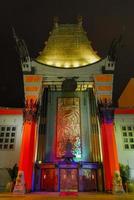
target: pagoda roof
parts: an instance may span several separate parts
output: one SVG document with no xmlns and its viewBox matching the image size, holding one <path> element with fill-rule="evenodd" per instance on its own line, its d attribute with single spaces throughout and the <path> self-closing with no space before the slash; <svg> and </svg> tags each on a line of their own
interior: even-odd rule
<svg viewBox="0 0 134 200">
<path fill-rule="evenodd" d="M 87 65 L 92 64 L 100 60 L 100 58 L 97 54 L 93 49 L 91 45 L 91 43 L 88 39 L 86 33 L 83 28 L 82 25 L 78 24 L 56 24 L 53 29 L 44 48 L 40 54 L 36 59 L 39 63 L 51 66 L 65 68 L 74 68 Z"/>
</svg>

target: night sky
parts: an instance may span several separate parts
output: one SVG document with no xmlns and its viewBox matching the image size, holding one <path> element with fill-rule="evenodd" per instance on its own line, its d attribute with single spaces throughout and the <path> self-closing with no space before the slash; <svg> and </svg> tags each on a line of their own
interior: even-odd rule
<svg viewBox="0 0 134 200">
<path fill-rule="evenodd" d="M 19 107 L 24 107 L 24 98 L 22 76 L 19 59 L 16 53 L 14 40 L 13 40 L 11 27 L 14 27 L 18 36 L 24 39 L 27 45 L 31 57 L 35 58 L 44 46 L 44 42 L 48 39 L 49 33 L 53 26 L 53 17 L 58 15 L 60 23 L 76 23 L 78 14 L 83 16 L 83 25 L 87 33 L 89 40 L 92 41 L 92 46 L 102 58 L 106 56 L 113 38 L 118 38 L 123 33 L 122 47 L 118 51 L 119 58 L 116 65 L 114 85 L 114 102 L 118 98 L 130 78 L 134 76 L 134 11 L 133 13 L 134 5 L 134 1 L 132 0 L 82 0 L 67 0 L 69 1 L 61 0 L 11 0 L 2 0 L 0 8 L 0 22 L 1 26 L 0 33 L 0 54 L 1 58 L 0 85 L 0 106 Z"/>
</svg>

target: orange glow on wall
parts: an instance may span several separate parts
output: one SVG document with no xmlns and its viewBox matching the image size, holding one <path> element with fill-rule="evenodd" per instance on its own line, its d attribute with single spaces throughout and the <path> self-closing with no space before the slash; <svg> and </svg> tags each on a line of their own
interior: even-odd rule
<svg viewBox="0 0 134 200">
<path fill-rule="evenodd" d="M 40 89 L 40 87 L 36 86 L 25 86 L 25 91 L 39 91 Z"/>
<path fill-rule="evenodd" d="M 100 75 L 96 75 L 95 77 L 95 81 L 98 82 L 112 82 L 113 80 L 113 75 L 107 74 L 102 74 Z"/>
<path fill-rule="evenodd" d="M 29 191 L 31 190 L 32 186 L 32 179 L 33 167 L 35 154 L 36 138 L 36 123 L 34 121 L 30 122 L 25 121 L 23 128 L 23 132 L 21 148 L 20 156 L 19 169 L 20 170 L 24 171 L 24 176 L 26 185 L 26 189 Z"/>
<path fill-rule="evenodd" d="M 36 75 L 25 75 L 24 78 L 24 82 L 41 82 L 42 80 L 42 76 Z"/>
<path fill-rule="evenodd" d="M 40 75 L 25 75 L 23 76 L 24 80 L 24 85 L 25 99 L 33 99 L 34 101 L 38 100 L 41 92 L 42 84 L 42 76 Z"/>
<path fill-rule="evenodd" d="M 118 103 L 120 108 L 134 108 L 134 78 L 131 78 L 126 87 L 122 93 L 119 99 Z"/>
<path fill-rule="evenodd" d="M 101 126 L 101 135 L 102 143 L 103 161 L 104 170 L 105 184 L 105 189 L 106 191 L 110 191 L 112 190 L 112 186 L 113 178 L 115 171 L 119 171 L 119 165 L 117 153 L 115 138 L 114 133 L 114 128 L 113 123 L 102 123 Z"/>
<path fill-rule="evenodd" d="M 108 86 L 104 85 L 106 86 L 96 86 L 97 91 L 98 90 L 107 91 L 111 91 L 112 90 L 112 86 Z"/>
</svg>

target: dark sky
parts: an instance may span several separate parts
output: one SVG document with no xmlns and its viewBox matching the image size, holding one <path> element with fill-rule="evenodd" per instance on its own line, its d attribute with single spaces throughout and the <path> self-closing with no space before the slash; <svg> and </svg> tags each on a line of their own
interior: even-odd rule
<svg viewBox="0 0 134 200">
<path fill-rule="evenodd" d="M 13 42 L 11 27 L 14 27 L 18 36 L 24 39 L 27 45 L 30 54 L 33 58 L 37 56 L 39 51 L 43 49 L 44 43 L 47 39 L 50 32 L 53 26 L 53 17 L 58 15 L 60 23 L 76 23 L 78 14 L 83 16 L 83 25 L 87 33 L 89 40 L 92 41 L 92 45 L 101 57 L 105 57 L 106 56 L 111 43 L 113 39 L 123 33 L 123 47 L 119 51 L 119 58 L 116 66 L 114 86 L 114 99 L 118 98 L 129 79 L 129 78 L 134 76 L 134 11 L 133 13 L 134 5 L 134 0 L 70 0 L 30 0 L 2 0 L 0 8 L 0 21 L 1 25 L 0 34 L 0 49 L 1 61 L 0 84 L 0 106 L 14 106 L 21 107 L 23 104 L 23 93 L 22 74 L 19 65 L 19 60 L 16 54 L 14 40 Z"/>
</svg>

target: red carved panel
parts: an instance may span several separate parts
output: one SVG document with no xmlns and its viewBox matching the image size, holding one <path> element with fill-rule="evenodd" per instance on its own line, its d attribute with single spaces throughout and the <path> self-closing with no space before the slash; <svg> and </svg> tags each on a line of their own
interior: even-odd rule
<svg viewBox="0 0 134 200">
<path fill-rule="evenodd" d="M 76 157 L 77 158 L 81 158 L 81 147 L 80 128 L 80 102 L 79 98 L 58 98 L 57 115 L 57 128 L 56 147 L 56 155 L 57 157 L 61 157 L 65 155 L 67 140 L 69 139 L 72 144 L 72 152 Z"/>
</svg>

